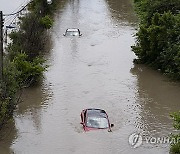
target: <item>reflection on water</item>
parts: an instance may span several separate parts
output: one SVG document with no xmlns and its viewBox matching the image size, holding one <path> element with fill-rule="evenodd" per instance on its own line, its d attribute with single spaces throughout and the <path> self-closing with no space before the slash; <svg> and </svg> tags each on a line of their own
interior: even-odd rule
<svg viewBox="0 0 180 154">
<path fill-rule="evenodd" d="M 15 116 L 18 120 L 17 125 L 21 125 L 21 121 L 25 120 L 29 121 L 33 121 L 32 122 L 33 127 L 37 130 L 40 130 L 41 128 L 41 115 L 42 110 L 45 110 L 50 104 L 48 103 L 52 97 L 53 95 L 51 92 L 50 86 L 48 85 L 46 85 L 42 84 L 44 85 L 39 85 L 28 88 L 23 91 L 22 100 L 22 101 L 18 106 L 16 111 Z"/>
<path fill-rule="evenodd" d="M 132 1 L 128 0 L 107 0 L 107 4 L 109 5 L 109 9 L 111 13 L 112 20 L 114 20 L 117 25 L 120 24 L 128 25 L 131 24 L 133 25 L 137 23 L 137 18 L 135 14 L 133 6 Z"/>
<path fill-rule="evenodd" d="M 165 135 L 169 134 L 173 131 L 172 124 L 172 120 L 169 115 L 171 112 L 178 111 L 180 108 L 179 103 L 180 97 L 179 93 L 180 89 L 180 85 L 171 81 L 160 73 L 142 65 L 135 65 L 133 69 L 131 69 L 132 74 L 137 76 L 137 88 L 138 86 L 137 101 L 141 107 L 141 117 L 140 121 L 143 123 L 142 126 L 144 131 L 149 132 L 152 134 Z M 136 125 L 141 124 L 139 121 Z"/>
<path fill-rule="evenodd" d="M 28 136 L 33 129 L 36 133 L 40 133 L 42 129 L 41 126 L 42 126 L 41 122 L 42 112 L 46 110 L 49 105 L 49 101 L 51 100 L 52 96 L 51 90 L 50 90 L 49 86 L 43 85 L 42 86 L 38 85 L 30 88 L 28 88 L 23 91 L 22 101 L 19 105 L 14 115 L 15 122 L 14 120 L 7 124 L 4 129 L 1 130 L 0 134 L 0 153 L 5 154 L 13 153 L 15 151 L 10 148 L 10 147 L 21 139 L 22 136 Z"/>
<path fill-rule="evenodd" d="M 17 137 L 17 129 L 16 129 L 14 120 L 13 120 L 10 122 L 1 130 L 0 135 L 0 153 L 3 154 L 8 154 L 13 153 L 13 149 L 12 151 L 11 148 L 10 149 L 13 140 Z"/>
</svg>

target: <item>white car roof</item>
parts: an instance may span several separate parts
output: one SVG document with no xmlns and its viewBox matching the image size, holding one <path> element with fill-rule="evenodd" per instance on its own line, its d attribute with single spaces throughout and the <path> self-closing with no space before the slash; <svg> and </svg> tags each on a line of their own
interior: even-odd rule
<svg viewBox="0 0 180 154">
<path fill-rule="evenodd" d="M 70 28 L 72 29 L 67 29 L 67 31 L 78 31 L 78 29 L 74 28 Z"/>
</svg>

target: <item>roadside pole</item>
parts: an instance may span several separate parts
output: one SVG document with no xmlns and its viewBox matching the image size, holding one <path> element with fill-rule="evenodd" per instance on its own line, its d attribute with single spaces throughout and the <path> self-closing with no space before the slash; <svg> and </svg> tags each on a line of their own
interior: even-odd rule
<svg viewBox="0 0 180 154">
<path fill-rule="evenodd" d="M 0 12 L 0 81 L 4 80 L 3 79 L 3 14 L 1 10 Z"/>
</svg>

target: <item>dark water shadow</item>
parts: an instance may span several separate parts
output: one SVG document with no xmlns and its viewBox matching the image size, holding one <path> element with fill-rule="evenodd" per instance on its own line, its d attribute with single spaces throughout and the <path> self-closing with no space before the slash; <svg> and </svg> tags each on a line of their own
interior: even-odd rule
<svg viewBox="0 0 180 154">
<path fill-rule="evenodd" d="M 134 68 L 131 69 L 131 73 L 137 77 L 137 88 L 136 101 L 140 104 L 141 108 L 140 118 L 136 125 L 138 128 L 141 124 L 141 128 L 145 130 L 143 131 L 149 132 L 155 134 L 161 134 L 167 135 L 174 130 L 173 126 L 173 122 L 169 115 L 170 115 L 171 112 L 178 111 L 180 108 L 179 104 L 180 96 L 179 94 L 180 90 L 180 84 L 177 82 L 173 82 L 165 76 L 161 74 L 161 73 L 151 69 L 143 65 L 134 65 Z"/>
<path fill-rule="evenodd" d="M 128 0 L 106 0 L 108 5 L 109 5 L 109 10 L 111 13 L 112 19 L 115 21 L 117 21 L 117 23 L 122 23 L 120 24 L 124 23 L 126 26 L 126 21 L 129 25 L 129 22 L 132 26 L 133 25 L 137 24 L 137 17 L 135 11 L 134 12 L 133 2 Z"/>
<path fill-rule="evenodd" d="M 9 154 L 14 152 L 10 149 L 10 148 L 12 144 L 14 139 L 16 138 L 17 134 L 17 130 L 15 126 L 15 121 L 13 120 L 11 121 L 3 127 L 3 128 L 0 132 L 0 153 L 3 154 Z"/>
</svg>

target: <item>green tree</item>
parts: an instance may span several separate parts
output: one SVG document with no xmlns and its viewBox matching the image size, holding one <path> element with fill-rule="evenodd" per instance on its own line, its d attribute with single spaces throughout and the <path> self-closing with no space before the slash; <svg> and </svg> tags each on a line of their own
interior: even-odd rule
<svg viewBox="0 0 180 154">
<path fill-rule="evenodd" d="M 43 53 L 46 51 L 45 40 L 47 40 L 48 35 L 47 34 L 47 30 L 53 25 L 53 19 L 52 21 L 54 11 L 59 0 L 53 0 L 53 5 L 48 5 L 46 0 L 34 0 L 28 4 L 29 13 L 24 16 L 19 18 L 19 27 L 20 27 L 18 31 L 13 31 L 10 35 L 11 42 L 6 49 L 8 52 L 4 59 L 5 64 L 4 65 L 4 78 L 0 85 L 0 130 L 5 123 L 6 123 L 13 117 L 13 113 L 19 100 L 19 97 L 17 97 L 17 92 L 23 88 L 28 86 L 39 81 L 43 75 L 43 73 L 47 67 L 43 58 Z"/>
<path fill-rule="evenodd" d="M 145 63 L 156 68 L 156 69 L 160 69 L 163 73 L 167 74 L 177 79 L 180 79 L 180 62 L 179 64 L 180 58 L 179 54 L 180 52 L 180 13 L 179 15 L 180 7 L 180 0 L 175 1 L 175 0 L 168 1 L 166 0 L 143 0 L 145 1 L 139 0 L 135 0 L 136 8 L 141 20 L 139 30 L 136 35 L 137 38 L 135 46 L 132 46 L 132 49 L 138 57 L 138 61 L 137 59 L 136 62 Z"/>
<path fill-rule="evenodd" d="M 180 154 L 180 134 L 175 135 L 171 136 L 176 139 L 177 143 L 173 143 L 171 146 L 171 149 L 170 150 L 172 154 Z M 174 123 L 174 128 L 177 128 L 175 129 L 180 130 L 180 110 L 179 112 L 175 112 L 171 114 L 172 119 L 173 117 Z"/>
</svg>

